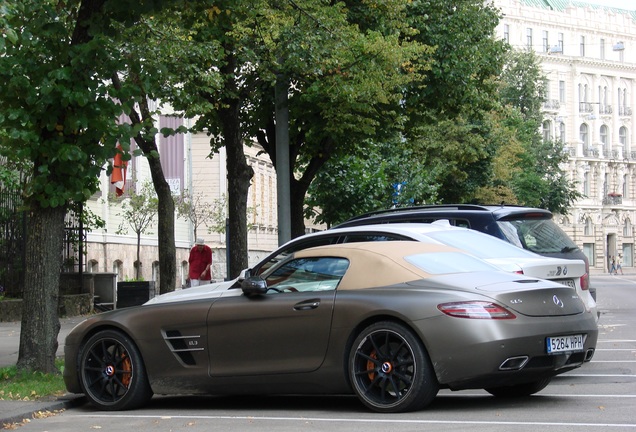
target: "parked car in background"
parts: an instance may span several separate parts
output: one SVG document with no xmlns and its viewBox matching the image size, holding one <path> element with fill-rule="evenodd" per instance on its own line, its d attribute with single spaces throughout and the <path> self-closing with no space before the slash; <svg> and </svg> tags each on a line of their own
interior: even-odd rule
<svg viewBox="0 0 636 432">
<path fill-rule="evenodd" d="M 446 220 L 438 220 L 429 224 L 417 223 L 401 223 L 360 226 L 345 228 L 335 228 L 316 235 L 316 236 L 339 233 L 341 242 L 353 242 L 356 238 L 367 239 L 375 238 L 396 239 L 408 239 L 423 242 L 437 242 L 461 249 L 492 264 L 502 270 L 537 278 L 551 280 L 573 288 L 586 305 L 586 309 L 598 317 L 597 305 L 589 290 L 585 289 L 587 278 L 586 265 L 584 261 L 545 257 L 523 249 L 516 247 L 509 243 L 489 235 L 470 229 L 451 226 Z"/>
<path fill-rule="evenodd" d="M 587 311 L 597 317 L 597 304 L 585 286 L 587 274 L 585 263 L 580 260 L 570 260 L 545 257 L 514 246 L 502 240 L 474 230 L 452 226 L 445 219 L 431 223 L 397 223 L 335 228 L 302 236 L 288 242 L 271 253 L 250 269 L 246 269 L 240 277 L 228 282 L 221 282 L 226 286 L 239 286 L 242 279 L 262 273 L 295 252 L 312 247 L 345 243 L 368 242 L 381 242 L 401 240 L 446 244 L 464 250 L 502 270 L 532 277 L 550 280 L 571 287 L 584 303 Z"/>
<path fill-rule="evenodd" d="M 158 296 L 141 306 L 115 310 L 91 316 L 74 328 L 66 338 L 64 378 L 69 393 L 84 393 L 91 405 L 104 410 L 132 409 L 146 404 L 154 394 L 356 394 L 363 405 L 374 411 L 384 413 L 420 410 L 432 402 L 441 387 L 456 390 L 482 388 L 499 397 L 527 396 L 544 389 L 554 376 L 579 367 L 593 358 L 598 336 L 597 323 L 570 287 L 548 281 L 502 271 L 464 251 L 443 244 L 396 240 L 385 242 L 357 242 L 300 249 L 275 262 L 257 276 L 251 276 L 238 283 L 210 284 Z"/>
<path fill-rule="evenodd" d="M 589 260 L 581 250 L 557 224 L 552 220 L 553 216 L 549 210 L 509 205 L 489 205 L 453 204 L 451 205 L 430 205 L 381 210 L 357 216 L 337 226 L 338 228 L 383 223 L 428 223 L 441 219 L 448 220 L 451 225 L 473 229 L 501 239 L 519 247 L 544 256 L 568 259 L 583 260 L 586 264 L 586 276 L 583 281 L 583 289 L 590 289 L 589 272 Z M 594 299 L 596 299 L 596 291 L 593 287 L 590 291 Z"/>
</svg>

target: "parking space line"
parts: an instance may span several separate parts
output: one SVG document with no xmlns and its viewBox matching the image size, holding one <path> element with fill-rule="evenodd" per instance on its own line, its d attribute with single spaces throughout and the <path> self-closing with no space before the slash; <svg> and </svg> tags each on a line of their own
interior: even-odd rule
<svg viewBox="0 0 636 432">
<path fill-rule="evenodd" d="M 237 420 L 254 422 L 257 421 L 291 421 L 335 423 L 371 423 L 375 424 L 382 423 L 400 424 L 445 425 L 478 425 L 501 426 L 555 426 L 578 427 L 589 427 L 593 428 L 606 427 L 636 428 L 636 424 L 622 423 L 595 423 L 565 422 L 544 422 L 500 421 L 440 420 L 406 419 L 397 419 L 393 416 L 389 419 L 383 419 L 375 417 L 371 418 L 330 418 L 306 417 L 254 416 L 228 416 L 180 415 L 176 416 L 146 415 L 128 415 L 114 414 L 110 413 L 101 415 L 97 414 L 91 414 L 79 415 L 76 417 L 113 418 L 140 418 L 163 419 L 196 420 Z"/>
<path fill-rule="evenodd" d="M 572 374 L 568 373 L 560 376 L 567 377 L 625 377 L 636 378 L 636 375 L 630 374 Z"/>
</svg>

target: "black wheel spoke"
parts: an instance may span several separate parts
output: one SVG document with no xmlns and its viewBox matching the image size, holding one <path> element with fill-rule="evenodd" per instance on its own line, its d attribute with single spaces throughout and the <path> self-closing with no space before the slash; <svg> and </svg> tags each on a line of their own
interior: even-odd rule
<svg viewBox="0 0 636 432">
<path fill-rule="evenodd" d="M 103 338 L 88 349 L 87 354 L 84 358 L 83 373 L 87 390 L 90 391 L 94 398 L 104 403 L 115 403 L 125 395 L 129 387 L 123 382 L 131 380 L 124 380 L 123 377 L 132 375 L 131 374 L 128 350 L 122 344 L 115 340 Z"/>
<path fill-rule="evenodd" d="M 377 412 L 399 412 L 420 408 L 429 403 L 435 396 L 439 388 L 431 365 L 424 347 L 411 330 L 398 323 L 390 322 L 381 322 L 371 325 L 359 334 L 349 355 L 350 376 L 355 391 L 363 403 Z"/>
</svg>

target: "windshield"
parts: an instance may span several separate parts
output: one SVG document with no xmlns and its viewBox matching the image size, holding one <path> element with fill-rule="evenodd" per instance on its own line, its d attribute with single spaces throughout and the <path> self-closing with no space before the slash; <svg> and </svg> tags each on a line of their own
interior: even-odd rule
<svg viewBox="0 0 636 432">
<path fill-rule="evenodd" d="M 519 219 L 521 220 L 503 221 L 496 222 L 510 243 L 539 254 L 558 253 L 564 253 L 579 249 L 576 245 L 551 219 Z"/>
<path fill-rule="evenodd" d="M 458 248 L 468 252 L 482 259 L 504 258 L 527 258 L 531 257 L 536 258 L 534 254 L 495 237 L 472 230 L 443 230 L 445 231 L 431 232 L 425 235 L 444 244 Z"/>
</svg>

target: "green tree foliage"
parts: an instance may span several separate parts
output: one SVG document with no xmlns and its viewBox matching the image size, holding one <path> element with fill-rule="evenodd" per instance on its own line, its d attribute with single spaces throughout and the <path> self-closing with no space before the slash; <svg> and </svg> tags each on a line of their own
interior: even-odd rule
<svg viewBox="0 0 636 432">
<path fill-rule="evenodd" d="M 405 103 L 409 121 L 406 131 L 407 145 L 413 146 L 419 162 L 432 170 L 444 165 L 445 169 L 435 169 L 438 175 L 434 180 L 439 186 L 438 201 L 443 202 L 463 202 L 471 200 L 477 191 L 492 175 L 492 162 L 497 150 L 497 143 L 492 140 L 494 126 L 489 113 L 498 106 L 496 95 L 498 78 L 504 62 L 506 45 L 492 36 L 499 19 L 499 12 L 491 4 L 476 0 L 456 2 L 423 1 L 413 2 L 409 16 L 413 26 L 418 29 L 417 40 L 434 47 L 433 63 L 430 72 L 424 75 L 422 80 L 407 88 Z"/>
<path fill-rule="evenodd" d="M 508 114 L 505 121 L 506 126 L 514 132 L 515 137 L 521 148 L 518 153 L 513 175 L 509 180 L 510 187 L 514 192 L 519 204 L 535 207 L 545 208 L 556 213 L 566 213 L 573 202 L 581 196 L 575 185 L 563 170 L 562 165 L 569 160 L 562 143 L 551 140 L 545 140 L 541 133 L 543 117 L 541 109 L 544 99 L 546 80 L 537 57 L 532 51 L 511 51 L 502 76 L 501 101 Z"/>
<path fill-rule="evenodd" d="M 480 1 L 445 2 L 425 1 L 409 2 L 404 11 L 406 24 L 415 31 L 407 37 L 423 46 L 431 46 L 434 50 L 419 58 L 420 73 L 402 85 L 400 103 L 393 107 L 399 115 L 390 119 L 399 123 L 384 130 L 388 135 L 400 138 L 394 139 L 381 135 L 374 138 L 375 142 L 392 142 L 391 146 L 382 155 L 382 159 L 368 164 L 372 166 L 394 159 L 395 166 L 408 167 L 410 172 L 383 179 L 384 187 L 375 188 L 375 193 L 381 192 L 385 195 L 378 200 L 361 200 L 366 191 L 341 194 L 360 200 L 348 216 L 360 213 L 359 208 L 368 205 L 363 212 L 391 206 L 392 183 L 407 181 L 405 191 L 408 201 L 396 205 L 408 205 L 412 199 L 414 203 L 461 202 L 472 200 L 493 175 L 493 165 L 501 140 L 494 140 L 498 125 L 491 113 L 497 106 L 498 77 L 502 70 L 506 49 L 504 44 L 493 37 L 494 29 L 498 22 L 498 11 Z M 321 208 L 327 203 L 320 199 L 333 200 L 334 189 L 322 194 L 312 187 L 309 202 Z M 366 159 L 374 160 L 374 153 L 364 148 L 349 165 L 358 166 L 366 164 Z M 333 218 L 324 210 L 320 218 L 334 222 L 342 220 L 347 211 L 338 206 L 338 214 Z M 340 170 L 332 165 L 320 176 L 320 184 L 327 176 L 340 174 Z M 349 187 L 354 188 L 356 183 L 352 176 Z M 400 126 L 397 133 L 395 126 Z"/>
<path fill-rule="evenodd" d="M 23 195 L 29 219 L 29 234 L 27 241 L 23 316 L 18 367 L 53 374 L 59 322 L 57 315 L 57 301 L 65 214 L 70 204 L 83 202 L 97 190 L 99 175 L 109 159 L 114 156 L 116 141 L 126 143 L 142 129 L 142 125 L 122 125 L 115 121 L 123 114 L 128 114 L 134 103 L 130 87 L 115 88 L 108 83 L 118 71 L 125 70 L 126 57 L 113 41 L 119 27 L 116 22 L 135 23 L 141 14 L 159 7 L 159 1 L 132 3 L 116 0 L 73 0 L 65 3 L 49 0 L 4 0 L 2 4 L 0 59 L 0 127 L 6 138 L 2 151 L 9 158 L 27 162 L 32 168 Z"/>
<path fill-rule="evenodd" d="M 317 175 L 309 190 L 306 209 L 306 216 L 315 218 L 317 222 L 331 226 L 343 222 L 353 216 L 375 209 L 393 207 L 404 207 L 436 200 L 437 191 L 434 179 L 437 173 L 424 169 L 424 165 L 419 164 L 408 147 L 404 147 L 398 141 L 385 144 L 367 143 L 364 157 L 352 156 L 331 159 Z"/>
<path fill-rule="evenodd" d="M 289 110 L 290 172 L 292 237 L 304 233 L 304 202 L 309 186 L 327 161 L 353 155 L 362 156 L 366 151 L 365 144 L 371 137 L 379 140 L 391 138 L 402 128 L 404 121 L 401 105 L 404 87 L 418 78 L 428 67 L 429 47 L 413 40 L 414 29 L 406 24 L 408 1 L 391 1 L 345 2 L 326 7 L 319 2 L 305 2 L 300 10 L 297 3 L 291 2 L 278 12 L 285 25 L 273 27 L 269 33 L 275 57 L 279 63 L 278 72 L 290 83 Z M 258 141 L 276 164 L 274 102 L 272 90 L 265 88 L 260 98 L 263 111 L 255 123 Z"/>
</svg>

